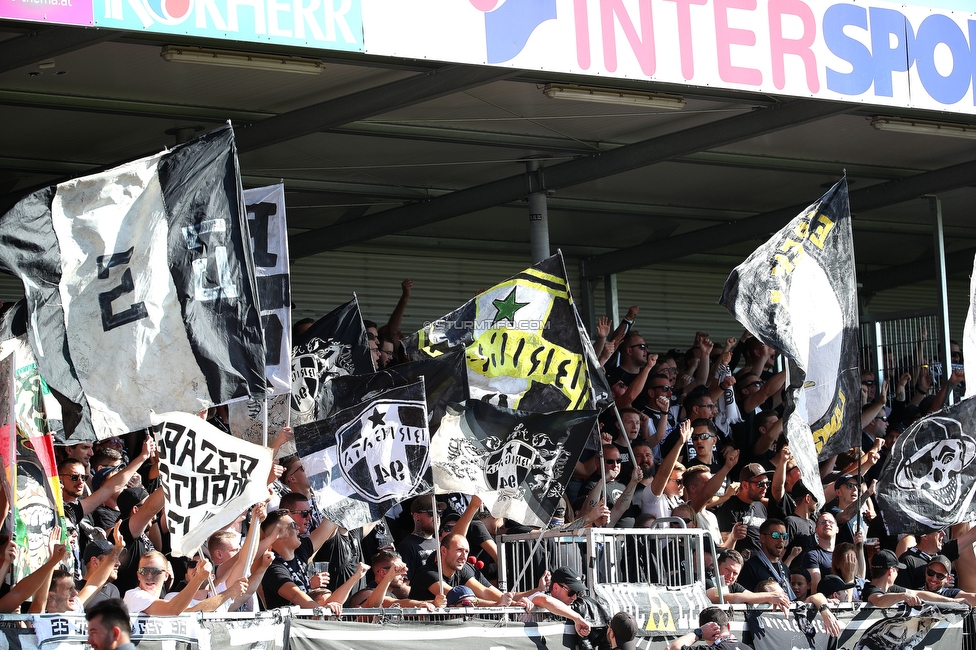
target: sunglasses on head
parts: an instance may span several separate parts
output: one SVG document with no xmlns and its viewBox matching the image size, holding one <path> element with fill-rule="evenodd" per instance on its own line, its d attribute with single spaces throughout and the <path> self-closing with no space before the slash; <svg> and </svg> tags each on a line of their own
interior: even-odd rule
<svg viewBox="0 0 976 650">
<path fill-rule="evenodd" d="M 774 531 L 767 534 L 773 539 L 776 540 L 789 540 L 789 534 L 784 532 L 785 533 L 776 532 L 778 531 Z"/>
<path fill-rule="evenodd" d="M 935 577 L 941 580 L 946 579 L 948 574 L 935 571 L 931 569 L 927 569 L 926 572 L 927 576 L 931 577 Z"/>
<path fill-rule="evenodd" d="M 312 511 L 311 509 L 304 509 L 302 510 L 288 510 L 288 513 L 294 515 L 296 514 L 301 516 L 304 518 L 310 518 Z"/>
<path fill-rule="evenodd" d="M 152 567 L 144 567 L 139 569 L 138 570 L 138 574 L 147 577 L 161 575 L 167 571 L 164 569 Z"/>
</svg>

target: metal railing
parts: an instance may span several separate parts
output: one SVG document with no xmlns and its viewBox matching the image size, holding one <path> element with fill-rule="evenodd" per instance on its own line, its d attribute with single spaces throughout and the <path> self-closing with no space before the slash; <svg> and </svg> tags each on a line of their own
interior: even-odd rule
<svg viewBox="0 0 976 650">
<path fill-rule="evenodd" d="M 681 528 L 639 528 L 633 529 L 589 528 L 569 533 L 557 530 L 536 533 L 498 536 L 498 553 L 499 587 L 516 592 L 525 591 L 537 586 L 543 573 L 566 565 L 585 575 L 588 586 L 610 583 L 632 583 L 658 585 L 667 588 L 692 586 L 705 583 L 704 551 L 714 554 L 714 545 L 707 549 L 705 544 L 712 542 L 701 529 L 685 529 L 683 521 L 677 518 L 666 518 L 654 523 L 661 525 L 680 524 Z"/>
</svg>

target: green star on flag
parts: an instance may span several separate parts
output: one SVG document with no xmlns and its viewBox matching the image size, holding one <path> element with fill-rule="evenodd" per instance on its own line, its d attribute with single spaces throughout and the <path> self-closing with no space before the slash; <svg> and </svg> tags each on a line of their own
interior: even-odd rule
<svg viewBox="0 0 976 650">
<path fill-rule="evenodd" d="M 518 303 L 516 297 L 516 291 L 517 287 L 513 287 L 510 293 L 502 300 L 496 299 L 492 301 L 493 306 L 497 309 L 497 313 L 493 321 L 492 326 L 500 322 L 506 319 L 514 325 L 515 321 L 514 319 L 515 313 L 531 303 Z"/>
</svg>

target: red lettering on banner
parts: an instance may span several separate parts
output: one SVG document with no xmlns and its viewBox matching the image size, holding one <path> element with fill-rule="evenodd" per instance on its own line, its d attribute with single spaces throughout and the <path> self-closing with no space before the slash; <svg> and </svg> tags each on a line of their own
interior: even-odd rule
<svg viewBox="0 0 976 650">
<path fill-rule="evenodd" d="M 816 38 L 816 21 L 812 11 L 802 0 L 769 0 L 770 49 L 773 81 L 776 88 L 782 90 L 785 86 L 785 56 L 789 54 L 802 58 L 805 70 L 808 90 L 813 94 L 820 91 L 816 57 L 811 48 Z M 799 17 L 803 25 L 802 37 L 796 39 L 788 39 L 783 36 L 782 19 L 784 14 Z"/>
<path fill-rule="evenodd" d="M 574 12 L 576 36 L 577 60 L 581 69 L 585 70 L 589 69 L 591 63 L 590 54 L 589 31 L 587 4 L 587 0 L 574 0 Z"/>
<path fill-rule="evenodd" d="M 623 4 L 623 0 L 601 0 L 601 20 L 605 65 L 607 72 L 616 72 L 617 60 L 615 26 L 615 18 L 620 24 L 644 74 L 650 76 L 654 74 L 656 66 L 653 31 L 651 0 L 639 0 L 639 16 L 642 33 L 639 37 L 632 20 Z"/>
<path fill-rule="evenodd" d="M 680 55 L 681 71 L 685 80 L 691 80 L 694 76 L 694 63 L 692 33 L 690 13 L 690 5 L 705 5 L 708 0 L 667 0 L 676 3 L 678 30 L 678 38 Z"/>
<path fill-rule="evenodd" d="M 756 46 L 756 36 L 754 32 L 744 29 L 730 28 L 728 22 L 728 9 L 739 9 L 752 11 L 756 10 L 756 0 L 715 0 L 714 5 L 717 55 L 718 59 L 718 70 L 720 78 L 726 82 L 760 86 L 762 82 L 762 73 L 757 69 L 733 66 L 731 62 L 731 45 Z"/>
</svg>

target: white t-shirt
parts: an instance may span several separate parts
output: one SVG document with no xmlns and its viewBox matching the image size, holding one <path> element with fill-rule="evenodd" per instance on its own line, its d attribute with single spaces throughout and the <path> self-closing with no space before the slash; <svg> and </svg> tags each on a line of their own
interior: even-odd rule
<svg viewBox="0 0 976 650">
<path fill-rule="evenodd" d="M 123 600 L 128 609 L 131 614 L 137 614 L 142 612 L 154 603 L 158 599 L 152 594 L 138 587 L 126 591 Z"/>
</svg>

